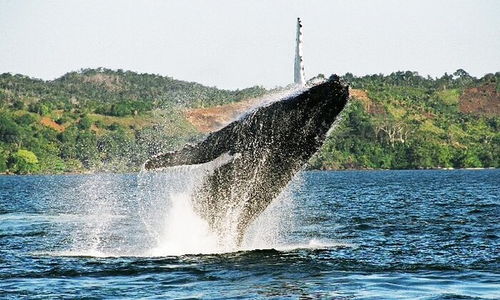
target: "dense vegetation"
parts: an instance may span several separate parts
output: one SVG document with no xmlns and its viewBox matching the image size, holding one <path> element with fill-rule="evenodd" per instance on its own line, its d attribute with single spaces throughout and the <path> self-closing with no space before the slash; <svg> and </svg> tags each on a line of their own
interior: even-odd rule
<svg viewBox="0 0 500 300">
<path fill-rule="evenodd" d="M 347 109 L 344 121 L 340 123 L 334 134 L 327 140 L 321 152 L 312 162 L 312 167 L 324 169 L 371 168 L 394 169 L 500 167 L 500 73 L 489 74 L 480 79 L 472 77 L 463 70 L 458 70 L 452 75 L 446 74 L 440 78 L 424 78 L 413 72 L 396 72 L 387 76 L 377 75 L 355 77 L 351 74 L 345 74 L 344 79 L 349 82 L 352 89 L 351 95 L 355 99 Z"/>
<path fill-rule="evenodd" d="M 0 74 L 0 172 L 25 173 L 53 173 L 95 171 L 135 171 L 150 156 L 159 152 L 175 149 L 185 142 L 198 139 L 202 136 L 184 117 L 182 110 L 187 108 L 208 107 L 263 95 L 267 91 L 260 87 L 233 91 L 221 90 L 157 75 L 101 69 L 88 69 L 78 72 L 72 72 L 52 81 L 45 81 L 20 75 Z M 327 140 L 323 149 L 311 162 L 312 167 L 322 169 L 375 168 L 498 167 L 500 163 L 499 105 L 500 73 L 490 74 L 479 79 L 470 76 L 462 69 L 451 75 L 446 74 L 440 78 L 424 78 L 413 72 L 398 72 L 387 76 L 379 75 L 356 77 L 351 74 L 344 75 L 344 79 L 351 85 L 353 98 L 334 134 Z"/>
<path fill-rule="evenodd" d="M 20 75 L 0 74 L 0 172 L 29 173 L 52 173 L 94 171 L 135 171 L 148 157 L 161 151 L 172 150 L 188 140 L 198 138 L 199 134 L 184 118 L 181 110 L 187 108 L 213 106 L 262 95 L 267 91 L 259 86 L 242 90 L 229 91 L 151 74 L 140 74 L 128 71 L 113 71 L 105 69 L 87 69 L 77 72 L 72 72 L 52 81 L 45 81 Z"/>
</svg>

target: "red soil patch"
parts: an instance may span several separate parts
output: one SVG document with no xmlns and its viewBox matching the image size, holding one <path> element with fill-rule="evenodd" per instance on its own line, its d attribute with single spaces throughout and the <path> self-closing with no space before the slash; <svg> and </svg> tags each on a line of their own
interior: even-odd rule
<svg viewBox="0 0 500 300">
<path fill-rule="evenodd" d="M 358 89 L 350 89 L 349 92 L 350 97 L 355 98 L 363 102 L 371 102 L 371 100 L 368 96 L 366 92 L 366 91 Z"/>
<path fill-rule="evenodd" d="M 500 115 L 500 94 L 497 92 L 495 83 L 488 83 L 476 88 L 472 88 L 465 90 L 463 94 L 460 97 L 459 108 L 461 112 L 478 115 L 492 116 L 496 116 Z"/>
<path fill-rule="evenodd" d="M 42 117 L 40 121 L 40 124 L 55 130 L 59 132 L 63 132 L 65 130 L 64 126 L 61 125 L 57 123 L 51 119 L 47 117 Z"/>
<path fill-rule="evenodd" d="M 350 89 L 349 92 L 350 98 L 353 99 L 357 100 L 361 102 L 366 112 L 373 115 L 377 115 L 386 114 L 386 112 L 383 106 L 374 102 L 373 100 L 369 98 L 367 93 L 363 90 L 355 89 Z"/>
<path fill-rule="evenodd" d="M 263 100 L 260 98 L 255 98 L 246 100 L 238 102 L 232 103 L 225 105 L 206 108 L 192 109 L 185 111 L 185 115 L 186 119 L 200 131 L 205 133 L 219 130 L 234 120 L 245 112 L 259 104 Z"/>
<path fill-rule="evenodd" d="M 200 131 L 206 133 L 215 131 L 222 128 L 250 109 L 263 102 L 265 98 L 255 98 L 225 105 L 206 108 L 192 109 L 185 111 L 185 118 Z M 369 114 L 376 115 L 385 115 L 386 111 L 385 108 L 368 97 L 366 91 L 357 89 L 350 89 L 350 98 L 361 102 L 364 108 Z"/>
<path fill-rule="evenodd" d="M 255 98 L 225 105 L 206 108 L 192 109 L 185 111 L 185 118 L 200 131 L 206 133 L 218 130 L 225 126 L 247 111 L 261 103 L 266 99 L 263 98 Z M 371 114 L 385 114 L 386 112 L 383 106 L 373 102 L 364 90 L 351 89 L 350 94 L 351 98 L 361 101 L 366 111 Z"/>
</svg>

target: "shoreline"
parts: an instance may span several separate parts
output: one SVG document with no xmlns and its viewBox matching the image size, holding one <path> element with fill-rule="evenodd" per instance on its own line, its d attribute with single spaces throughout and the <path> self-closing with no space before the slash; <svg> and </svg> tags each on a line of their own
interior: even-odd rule
<svg viewBox="0 0 500 300">
<path fill-rule="evenodd" d="M 466 170 L 470 171 L 491 170 L 496 170 L 500 169 L 500 168 L 490 167 L 485 167 L 483 168 L 438 168 L 404 169 L 365 169 L 361 168 L 343 169 L 307 169 L 302 171 L 313 172 L 341 172 L 364 171 L 455 171 Z M 0 172 L 0 176 L 64 176 L 87 175 L 107 175 L 109 174 L 126 175 L 138 174 L 142 171 L 118 172 L 96 172 L 87 171 L 83 172 L 78 172 L 56 173 L 42 173 L 22 174 L 8 173 L 4 172 Z"/>
</svg>

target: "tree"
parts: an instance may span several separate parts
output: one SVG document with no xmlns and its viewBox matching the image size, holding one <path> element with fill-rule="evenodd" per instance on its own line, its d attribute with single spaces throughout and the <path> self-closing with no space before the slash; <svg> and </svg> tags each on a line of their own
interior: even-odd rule
<svg viewBox="0 0 500 300">
<path fill-rule="evenodd" d="M 32 152 L 28 150 L 20 149 L 11 156 L 9 169 L 15 173 L 20 174 L 28 174 L 36 172 L 38 169 L 38 164 L 39 162 L 37 156 Z"/>
<path fill-rule="evenodd" d="M 91 128 L 92 123 L 91 119 L 87 116 L 83 116 L 79 121 L 78 126 L 79 129 L 83 130 L 87 130 Z"/>
<path fill-rule="evenodd" d="M 16 123 L 17 123 L 22 126 L 27 126 L 33 124 L 31 123 L 35 123 L 37 119 L 29 113 L 26 113 L 20 116 L 16 119 Z"/>
<path fill-rule="evenodd" d="M 21 129 L 12 119 L 9 115 L 5 113 L 1 113 L 0 116 L 0 141 L 2 141 L 6 143 L 18 143 L 21 139 Z"/>
<path fill-rule="evenodd" d="M 33 103 L 29 105 L 29 109 L 27 109 L 31 112 L 36 113 L 43 116 L 43 115 L 47 115 L 50 111 L 49 108 L 45 105 L 39 102 L 35 103 Z"/>
<path fill-rule="evenodd" d="M 17 110 L 23 110 L 25 106 L 26 105 L 22 102 L 23 101 L 17 100 L 13 102 L 12 107 Z"/>
<path fill-rule="evenodd" d="M 2 173 L 6 171 L 7 169 L 7 156 L 5 152 L 4 152 L 2 148 L 0 148 L 0 173 Z"/>
<path fill-rule="evenodd" d="M 457 71 L 453 73 L 453 76 L 457 78 L 458 83 L 462 86 L 464 86 L 469 84 L 473 82 L 474 78 L 468 74 L 465 70 L 461 69 L 458 69 Z"/>
</svg>

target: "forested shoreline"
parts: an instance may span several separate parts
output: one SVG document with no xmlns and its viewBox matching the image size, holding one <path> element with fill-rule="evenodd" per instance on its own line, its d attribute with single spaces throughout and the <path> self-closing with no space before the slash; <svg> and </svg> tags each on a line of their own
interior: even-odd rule
<svg viewBox="0 0 500 300">
<path fill-rule="evenodd" d="M 176 149 L 188 142 L 193 142 L 203 138 L 203 134 L 187 121 L 183 113 L 186 109 L 216 106 L 264 95 L 269 91 L 261 87 L 230 91 L 156 75 L 99 68 L 71 72 L 53 81 L 45 81 L 21 75 L 0 74 L 0 173 L 31 174 L 45 174 L 99 172 L 137 172 L 145 160 L 153 154 Z M 452 74 L 445 74 L 439 78 L 423 77 L 415 72 L 396 72 L 389 75 L 370 75 L 358 77 L 348 73 L 341 77 L 351 86 L 351 102 L 322 149 L 310 162 L 310 169 L 418 169 L 441 168 L 498 168 L 500 164 L 500 73 L 488 74 L 480 78 L 472 77 L 462 69 Z"/>
</svg>

